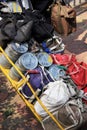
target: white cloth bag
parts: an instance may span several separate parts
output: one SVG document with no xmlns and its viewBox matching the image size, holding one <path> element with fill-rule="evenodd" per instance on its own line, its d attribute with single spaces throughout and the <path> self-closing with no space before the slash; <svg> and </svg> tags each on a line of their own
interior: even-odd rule
<svg viewBox="0 0 87 130">
<path fill-rule="evenodd" d="M 69 90 L 67 86 L 63 81 L 64 80 L 60 80 L 60 81 L 51 82 L 46 86 L 47 88 L 42 95 L 40 99 L 45 106 L 46 106 L 49 111 L 53 111 L 51 110 L 57 107 L 59 107 L 64 104 L 68 101 L 71 95 L 69 92 Z M 34 106 L 35 109 L 38 114 L 43 117 L 47 115 L 47 114 L 38 102 L 39 101 L 37 101 Z"/>
</svg>

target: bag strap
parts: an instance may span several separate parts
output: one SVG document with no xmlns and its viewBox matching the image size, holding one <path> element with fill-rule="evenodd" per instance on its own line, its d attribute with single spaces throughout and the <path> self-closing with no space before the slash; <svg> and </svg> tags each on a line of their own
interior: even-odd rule
<svg viewBox="0 0 87 130">
<path fill-rule="evenodd" d="M 87 101 L 87 91 L 85 94 L 84 90 L 80 90 L 78 94 L 79 97 Z"/>
<path fill-rule="evenodd" d="M 72 75 L 78 73 L 80 69 L 78 68 L 83 68 L 81 69 L 87 70 L 87 68 L 81 65 L 79 64 L 81 63 L 77 64 L 74 62 L 73 62 L 69 65 L 72 65 L 73 63 L 73 65 L 76 69 L 76 70 L 68 74 Z M 77 61 L 77 63 L 78 63 L 78 62 Z M 78 67 L 78 65 L 79 65 L 79 66 Z M 69 66 L 68 65 L 68 67 L 69 67 Z"/>
<path fill-rule="evenodd" d="M 45 75 L 43 76 L 48 80 L 46 81 L 50 82 L 49 77 L 48 79 L 47 74 L 50 75 L 51 79 L 52 77 L 53 82 L 54 80 L 50 73 L 42 66 L 39 67 L 42 69 L 42 76 Z M 40 77 L 42 78 L 44 77 L 42 77 Z M 44 83 L 44 80 L 43 81 Z"/>
<path fill-rule="evenodd" d="M 42 19 L 44 25 L 42 27 L 44 31 L 48 33 L 51 38 L 53 38 L 53 34 L 50 33 L 45 25 L 46 21 L 45 21 Z M 40 26 L 41 26 L 41 25 L 40 24 Z"/>
<path fill-rule="evenodd" d="M 45 42 L 45 41 L 42 42 L 42 46 L 45 52 L 50 53 L 57 48 L 59 48 L 60 47 L 62 43 L 62 39 L 59 37 L 55 35 L 53 37 L 49 39 Z M 57 44 L 54 46 L 49 48 L 49 47 L 54 41 L 55 40 Z M 52 41 L 52 43 L 49 42 Z M 48 44 L 49 43 L 51 44 Z"/>
<path fill-rule="evenodd" d="M 72 61 L 73 66 L 77 69 L 76 70 L 68 74 L 70 75 L 77 74 L 79 71 L 79 67 L 73 62 Z"/>
<path fill-rule="evenodd" d="M 76 103 L 75 100 L 70 100 L 72 101 L 68 101 L 65 105 L 67 111 L 70 115 L 74 123 L 74 124 L 70 126 L 65 130 L 68 130 L 72 128 L 73 128 L 79 124 L 80 125 L 82 123 L 83 119 L 81 112 L 81 110 L 77 101 Z M 77 117 L 76 116 L 71 107 L 71 105 L 73 105 L 77 107 L 78 112 L 79 116 L 79 120 L 75 118 Z M 79 100 L 79 99 L 78 98 L 78 100 Z"/>
</svg>

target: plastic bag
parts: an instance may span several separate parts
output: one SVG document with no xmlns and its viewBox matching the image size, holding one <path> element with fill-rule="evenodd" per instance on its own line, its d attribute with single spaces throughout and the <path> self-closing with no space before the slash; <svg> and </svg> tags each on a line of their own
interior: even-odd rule
<svg viewBox="0 0 87 130">
<path fill-rule="evenodd" d="M 47 85 L 47 88 L 43 93 L 40 99 L 45 106 L 46 106 L 48 110 L 53 111 L 54 108 L 59 107 L 63 105 L 68 101 L 71 96 L 67 87 L 67 85 L 62 81 L 64 80 L 62 80 L 58 81 L 52 82 Z M 36 102 L 34 106 L 35 109 L 37 113 L 43 117 L 47 115 L 47 114 L 38 102 Z"/>
</svg>

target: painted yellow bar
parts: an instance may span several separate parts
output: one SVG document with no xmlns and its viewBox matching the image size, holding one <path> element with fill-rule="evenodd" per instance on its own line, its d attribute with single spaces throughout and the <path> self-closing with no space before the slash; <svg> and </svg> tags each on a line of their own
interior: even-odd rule
<svg viewBox="0 0 87 130">
<path fill-rule="evenodd" d="M 22 84 L 23 83 L 27 83 L 28 86 L 35 97 L 42 107 L 52 119 L 57 125 L 60 129 L 60 130 L 64 130 L 64 129 L 61 125 L 56 119 L 50 111 L 49 113 L 49 111 L 41 101 L 36 94 L 33 89 L 29 82 L 28 82 L 26 78 L 15 65 L 6 54 L 2 48 L 0 47 L 1 52 L 2 52 L 7 59 L 12 65 L 13 67 L 14 65 L 14 67 L 18 72 L 21 76 L 23 80 Z M 8 79 L 12 84 L 14 88 L 15 88 L 17 92 L 21 97 L 23 99 L 25 103 L 30 109 L 36 117 L 41 123 L 42 119 L 36 112 L 34 108 L 33 104 L 32 104 L 27 100 L 25 99 L 23 95 L 19 92 L 18 88 L 21 87 L 18 85 L 18 81 L 17 83 L 12 80 L 9 76 L 7 70 L 6 72 L 6 68 L 5 70 L 4 68 L 0 66 L 1 71 L 3 72 Z M 21 85 L 21 83 L 19 84 Z"/>
</svg>

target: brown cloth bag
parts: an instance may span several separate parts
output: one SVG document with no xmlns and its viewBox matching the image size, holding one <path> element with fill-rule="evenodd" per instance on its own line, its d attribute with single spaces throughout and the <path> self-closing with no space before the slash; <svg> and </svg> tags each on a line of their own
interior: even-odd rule
<svg viewBox="0 0 87 130">
<path fill-rule="evenodd" d="M 58 32 L 58 33 L 66 36 L 71 33 L 76 31 L 76 11 L 69 5 L 63 5 L 59 2 L 58 2 L 54 4 L 53 5 L 51 9 L 51 19 L 52 25 L 53 25 L 56 32 Z"/>
</svg>

